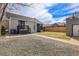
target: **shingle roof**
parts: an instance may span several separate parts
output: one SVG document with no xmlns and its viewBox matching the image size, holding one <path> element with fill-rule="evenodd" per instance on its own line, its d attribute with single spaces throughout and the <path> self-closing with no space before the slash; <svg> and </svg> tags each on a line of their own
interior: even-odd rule
<svg viewBox="0 0 79 59">
<path fill-rule="evenodd" d="M 28 18 L 32 18 L 30 17 L 28 17 L 21 15 L 8 12 L 6 12 L 6 14 L 12 16 L 10 17 L 22 18 L 26 18 L 24 19 Z"/>
<path fill-rule="evenodd" d="M 39 23 L 43 23 L 38 20 L 39 19 L 34 18 L 21 15 L 8 12 L 6 12 L 6 15 L 10 15 L 12 17 L 23 19 L 30 20 L 31 21 L 35 20 L 35 22 Z"/>
</svg>

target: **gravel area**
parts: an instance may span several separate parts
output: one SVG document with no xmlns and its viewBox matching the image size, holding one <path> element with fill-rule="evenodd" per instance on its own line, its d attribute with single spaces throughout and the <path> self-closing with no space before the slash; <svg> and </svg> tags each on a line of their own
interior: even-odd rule
<svg viewBox="0 0 79 59">
<path fill-rule="evenodd" d="M 65 43 L 53 40 L 44 38 L 38 36 L 32 35 L 28 35 L 30 36 L 24 36 L 13 38 L 9 38 L 5 39 L 7 38 L 0 39 L 0 55 L 5 56 L 78 56 L 79 54 L 79 46 L 77 46 Z"/>
</svg>

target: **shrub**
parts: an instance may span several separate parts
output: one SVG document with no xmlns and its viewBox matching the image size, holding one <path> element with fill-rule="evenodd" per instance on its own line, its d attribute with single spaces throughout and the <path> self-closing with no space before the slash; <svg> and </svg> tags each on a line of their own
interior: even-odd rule
<svg viewBox="0 0 79 59">
<path fill-rule="evenodd" d="M 1 26 L 1 35 L 5 35 L 6 34 L 6 30 L 4 26 Z"/>
</svg>

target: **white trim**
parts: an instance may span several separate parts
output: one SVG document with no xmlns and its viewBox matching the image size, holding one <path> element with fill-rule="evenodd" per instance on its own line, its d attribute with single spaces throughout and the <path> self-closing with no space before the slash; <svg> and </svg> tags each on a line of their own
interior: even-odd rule
<svg viewBox="0 0 79 59">
<path fill-rule="evenodd" d="M 33 35 L 35 34 L 27 34 L 25 35 L 19 35 L 9 36 L 5 36 L 5 38 L 14 38 L 23 37 Z"/>
</svg>

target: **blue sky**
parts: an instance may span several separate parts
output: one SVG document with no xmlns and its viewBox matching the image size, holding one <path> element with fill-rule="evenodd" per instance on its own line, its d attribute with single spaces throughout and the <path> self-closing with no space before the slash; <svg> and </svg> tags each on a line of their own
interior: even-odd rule
<svg viewBox="0 0 79 59">
<path fill-rule="evenodd" d="M 72 15 L 73 13 L 79 13 L 79 11 L 75 11 L 76 10 L 74 9 L 78 9 L 79 7 L 78 5 L 72 8 L 71 8 L 68 7 L 73 6 L 74 6 L 74 4 L 64 3 L 60 3 L 52 7 L 51 5 L 48 9 L 50 10 L 48 12 L 53 15 L 53 18 L 59 18 Z M 75 10 L 73 11 L 75 12 L 72 12 L 71 11 L 73 10 Z M 70 8 L 69 9 L 65 9 L 68 8 Z M 70 12 L 70 13 L 67 12 Z"/>
<path fill-rule="evenodd" d="M 46 24 L 51 24 L 57 22 L 65 22 L 66 17 L 70 16 L 74 13 L 79 13 L 79 4 L 77 3 L 33 3 L 31 6 L 29 3 L 30 7 L 21 7 L 21 9 L 20 14 L 30 17 L 36 18 L 42 22 Z"/>
</svg>

